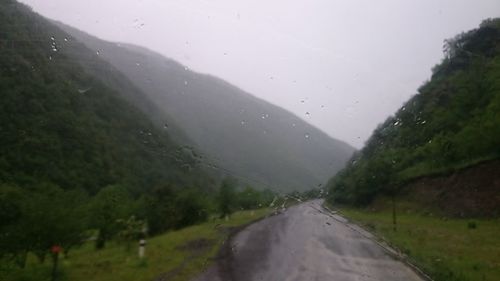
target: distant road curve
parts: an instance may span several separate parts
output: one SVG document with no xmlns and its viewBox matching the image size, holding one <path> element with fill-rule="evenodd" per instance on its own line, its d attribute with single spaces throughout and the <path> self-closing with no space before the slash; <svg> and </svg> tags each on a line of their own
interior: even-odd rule
<svg viewBox="0 0 500 281">
<path fill-rule="evenodd" d="M 310 280 L 321 281 L 325 280 L 344 281 L 422 281 L 423 279 L 403 263 L 392 258 L 378 245 L 370 239 L 366 238 L 369 234 L 354 226 L 346 223 L 344 218 L 328 213 L 322 208 L 320 200 L 303 203 L 290 208 L 284 213 L 267 218 L 251 225 L 233 237 L 227 255 L 195 280 L 200 281 L 224 281 L 228 280 L 241 281 L 305 281 Z"/>
</svg>

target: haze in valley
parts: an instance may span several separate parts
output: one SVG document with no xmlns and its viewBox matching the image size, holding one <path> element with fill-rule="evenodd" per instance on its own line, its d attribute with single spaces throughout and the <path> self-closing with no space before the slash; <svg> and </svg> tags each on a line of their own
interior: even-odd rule
<svg viewBox="0 0 500 281">
<path fill-rule="evenodd" d="M 378 1 L 376 6 L 370 0 L 346 1 L 319 0 L 305 1 L 286 0 L 268 1 L 194 0 L 190 1 L 174 0 L 21 0 L 42 15 L 68 24 L 106 40 L 130 43 L 146 47 L 178 61 L 196 71 L 213 74 L 257 96 L 291 111 L 336 138 L 346 141 L 359 148 L 377 125 L 402 105 L 431 74 L 431 68 L 442 59 L 442 40 L 478 26 L 483 19 L 500 16 L 500 2 L 496 0 L 469 1 L 465 0 Z"/>
</svg>

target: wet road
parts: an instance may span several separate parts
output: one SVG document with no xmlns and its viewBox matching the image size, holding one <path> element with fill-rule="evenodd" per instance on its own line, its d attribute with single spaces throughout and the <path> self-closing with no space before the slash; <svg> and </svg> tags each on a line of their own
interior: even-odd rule
<svg viewBox="0 0 500 281">
<path fill-rule="evenodd" d="M 224 260 L 219 262 L 196 280 L 227 280 L 248 281 L 252 280 L 275 281 L 279 280 L 300 281 L 309 280 L 360 281 L 364 280 L 397 281 L 419 281 L 423 280 L 402 262 L 395 260 L 386 253 L 382 247 L 368 238 L 370 234 L 345 221 L 342 217 L 327 212 L 321 206 L 321 200 L 301 204 L 290 208 L 284 213 L 270 217 L 249 226 L 235 236 L 230 243 L 229 253 Z"/>
</svg>

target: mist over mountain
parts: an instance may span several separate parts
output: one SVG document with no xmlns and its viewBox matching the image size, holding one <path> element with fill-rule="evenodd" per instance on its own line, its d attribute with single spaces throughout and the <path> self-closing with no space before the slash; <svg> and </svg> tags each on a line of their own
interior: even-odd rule
<svg viewBox="0 0 500 281">
<path fill-rule="evenodd" d="M 218 78 L 208 75 L 193 72 L 180 64 L 159 54 L 141 47 L 125 44 L 107 42 L 60 23 L 56 23 L 63 29 L 91 49 L 123 74 L 144 93 L 143 97 L 135 97 L 132 101 L 153 104 L 154 110 L 148 112 L 162 127 L 180 127 L 189 140 L 220 168 L 223 173 L 234 176 L 247 183 L 260 187 L 269 187 L 283 191 L 302 190 L 319 186 L 331 176 L 341 169 L 354 150 L 350 145 L 332 138 L 288 111 L 257 98 Z M 81 60 L 81 56 L 76 55 L 74 59 Z M 161 117 L 168 121 L 161 122 Z"/>
</svg>

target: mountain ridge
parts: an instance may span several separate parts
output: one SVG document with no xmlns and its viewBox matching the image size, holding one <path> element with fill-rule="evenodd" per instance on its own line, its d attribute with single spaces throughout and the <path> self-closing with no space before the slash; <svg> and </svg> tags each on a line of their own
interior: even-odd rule
<svg viewBox="0 0 500 281">
<path fill-rule="evenodd" d="M 157 106 L 170 114 L 176 125 L 180 127 L 202 152 L 214 161 L 216 165 L 234 174 L 284 191 L 301 190 L 316 187 L 323 184 L 331 174 L 339 170 L 355 149 L 348 144 L 335 139 L 287 110 L 252 95 L 224 80 L 211 75 L 194 72 L 181 64 L 149 49 L 131 44 L 108 42 L 58 22 L 59 26 L 78 40 L 94 51 L 124 74 Z"/>
</svg>

